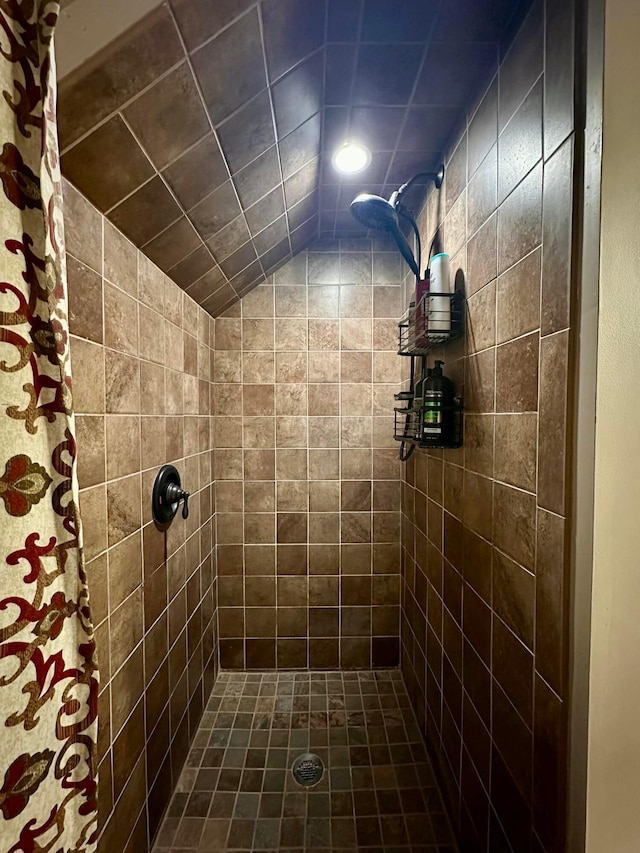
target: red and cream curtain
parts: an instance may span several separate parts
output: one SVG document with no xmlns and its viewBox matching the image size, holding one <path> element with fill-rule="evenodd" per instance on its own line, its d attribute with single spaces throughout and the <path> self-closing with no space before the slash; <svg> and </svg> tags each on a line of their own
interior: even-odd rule
<svg viewBox="0 0 640 853">
<path fill-rule="evenodd" d="M 52 39 L 60 4 L 49 0 L 0 0 L 0 852 L 14 853 L 88 853 L 95 850 L 97 829 L 96 758 L 98 673 L 81 546 L 67 315 L 66 276 L 59 159 L 56 129 L 56 91 Z"/>
</svg>

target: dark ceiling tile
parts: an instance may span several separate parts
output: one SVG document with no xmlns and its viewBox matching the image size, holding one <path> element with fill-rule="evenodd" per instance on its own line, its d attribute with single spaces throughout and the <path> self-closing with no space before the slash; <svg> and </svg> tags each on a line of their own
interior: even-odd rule
<svg viewBox="0 0 640 853">
<path fill-rule="evenodd" d="M 233 177 L 242 204 L 245 209 L 255 202 L 281 182 L 280 165 L 276 145 Z"/>
<path fill-rule="evenodd" d="M 262 9 L 265 43 L 270 80 L 275 80 L 323 44 L 325 31 L 325 16 L 326 4 L 325 0 L 263 0 Z"/>
<path fill-rule="evenodd" d="M 327 48 L 325 86 L 325 93 L 324 97 L 326 105 L 349 105 L 351 90 L 355 71 L 357 52 L 356 45 L 340 44 L 329 44 Z"/>
<path fill-rule="evenodd" d="M 220 263 L 220 267 L 225 275 L 230 281 L 239 273 L 257 260 L 257 255 L 252 243 L 248 242 L 230 255 Z"/>
<path fill-rule="evenodd" d="M 200 304 L 214 317 L 220 314 L 234 303 L 238 301 L 237 295 L 231 286 L 228 283 L 223 285 L 210 296 L 204 299 Z"/>
<path fill-rule="evenodd" d="M 153 167 L 120 116 L 115 116 L 67 152 L 62 158 L 61 164 L 64 175 L 102 211 L 108 210 L 140 186 L 154 174 Z"/>
<path fill-rule="evenodd" d="M 382 44 L 378 45 L 361 45 L 359 53 L 353 96 L 353 105 L 405 105 L 410 99 L 423 54 L 423 45 L 407 45 Z"/>
<path fill-rule="evenodd" d="M 429 47 L 426 59 L 420 75 L 413 100 L 417 104 L 439 104 L 459 106 L 468 106 L 473 96 L 477 94 L 480 85 L 484 85 L 492 68 L 497 70 L 497 48 L 495 44 L 453 44 L 434 43 Z"/>
<path fill-rule="evenodd" d="M 281 139 L 294 130 L 323 107 L 324 52 L 320 51 L 305 61 L 276 84 L 272 89 L 278 139 Z"/>
<path fill-rule="evenodd" d="M 271 106 L 268 90 L 264 91 L 225 122 L 218 129 L 220 143 L 230 168 L 232 175 L 263 153 L 275 143 L 275 136 Z"/>
<path fill-rule="evenodd" d="M 327 35 L 329 41 L 353 41 L 357 40 L 359 21 L 364 0 L 329 0 Z"/>
<path fill-rule="evenodd" d="M 299 228 L 294 231 L 291 235 L 291 244 L 294 255 L 305 248 L 318 238 L 318 226 L 319 224 L 318 217 L 314 217 Z"/>
<path fill-rule="evenodd" d="M 192 61 L 212 120 L 215 126 L 265 88 L 266 82 L 257 9 L 252 9 L 211 41 L 192 54 Z"/>
<path fill-rule="evenodd" d="M 206 241 L 239 215 L 241 211 L 231 181 L 229 180 L 204 199 L 189 212 L 189 216 L 201 237 Z"/>
<path fill-rule="evenodd" d="M 284 215 L 271 224 L 261 232 L 253 237 L 253 242 L 258 255 L 262 255 L 275 245 L 288 237 L 287 221 Z"/>
<path fill-rule="evenodd" d="M 249 227 L 254 234 L 262 230 L 268 225 L 284 213 L 284 204 L 282 187 L 278 186 L 264 197 L 246 210 L 245 215 Z"/>
<path fill-rule="evenodd" d="M 220 30 L 245 11 L 256 0 L 171 0 L 171 5 L 173 9 L 187 48 L 190 52 L 213 36 Z"/>
<path fill-rule="evenodd" d="M 219 261 L 227 257 L 247 242 L 249 241 L 251 236 L 247 227 L 244 216 L 237 217 L 208 240 L 207 244 L 217 261 Z"/>
<path fill-rule="evenodd" d="M 428 42 L 440 4 L 439 0 L 365 0 L 365 9 L 361 37 L 362 41 L 383 43 L 398 42 Z"/>
<path fill-rule="evenodd" d="M 210 134 L 176 161 L 162 173 L 186 211 L 194 206 L 208 194 L 228 180 L 229 175 L 226 164 L 214 135 Z"/>
<path fill-rule="evenodd" d="M 204 301 L 220 291 L 221 288 L 228 287 L 227 280 L 219 267 L 214 266 L 190 286 L 187 290 L 188 295 L 201 304 Z"/>
<path fill-rule="evenodd" d="M 319 175 L 320 171 L 319 166 L 319 158 L 317 158 L 308 163 L 301 169 L 285 181 L 284 188 L 286 203 L 288 207 L 292 207 L 314 190 L 318 185 Z"/>
<path fill-rule="evenodd" d="M 412 151 L 434 150 L 444 148 L 460 120 L 460 111 L 454 107 L 413 107 L 408 111 L 404 127 L 400 136 L 397 146 L 399 150 Z"/>
<path fill-rule="evenodd" d="M 320 210 L 334 210 L 337 206 L 340 189 L 339 185 L 321 185 L 320 190 Z"/>
<path fill-rule="evenodd" d="M 184 53 L 177 30 L 167 7 L 161 6 L 93 58 L 90 70 L 82 66 L 63 79 L 59 84 L 58 125 L 60 144 L 63 149 L 90 130 L 98 123 L 140 92 L 184 57 Z"/>
<path fill-rule="evenodd" d="M 210 129 L 209 121 L 194 80 L 189 65 L 185 62 L 132 102 L 124 111 L 124 116 L 157 169 L 161 169 L 205 135 Z"/>
<path fill-rule="evenodd" d="M 335 228 L 336 210 L 329 211 L 325 210 L 320 211 L 319 223 L 320 231 L 324 234 L 330 233 L 333 235 Z"/>
<path fill-rule="evenodd" d="M 285 180 L 296 172 L 309 161 L 317 158 L 320 153 L 321 133 L 321 113 L 319 112 L 307 121 L 279 143 L 283 176 Z"/>
<path fill-rule="evenodd" d="M 187 288 L 214 267 L 214 261 L 208 249 L 203 243 L 198 248 L 168 271 L 168 275 L 182 288 Z"/>
<path fill-rule="evenodd" d="M 348 210 L 338 211 L 336 215 L 335 228 L 337 232 L 344 232 L 345 235 L 354 236 L 362 236 L 366 234 L 366 229 L 363 227 L 356 221 Z"/>
<path fill-rule="evenodd" d="M 391 151 L 395 149 L 399 134 L 406 111 L 405 107 L 357 107 L 352 110 L 351 125 L 349 135 L 350 139 L 362 143 L 372 150 Z"/>
<path fill-rule="evenodd" d="M 259 258 L 266 275 L 268 275 L 291 258 L 291 253 L 289 240 L 285 239 L 267 251 Z"/>
<path fill-rule="evenodd" d="M 326 107 L 324 111 L 323 122 L 322 150 L 332 152 L 346 141 L 348 137 L 349 119 L 349 109 L 345 107 Z"/>
<path fill-rule="evenodd" d="M 411 152 L 399 151 L 395 154 L 390 167 L 388 175 L 388 182 L 396 186 L 396 188 L 420 172 L 425 171 L 437 170 L 442 158 L 442 153 L 439 151 L 425 151 L 419 152 Z"/>
<path fill-rule="evenodd" d="M 181 213 L 180 208 L 160 177 L 158 175 L 111 211 L 109 218 L 113 223 L 118 228 L 138 246 L 145 245 L 173 222 L 178 219 Z"/>
<path fill-rule="evenodd" d="M 244 269 L 229 282 L 237 294 L 239 294 L 256 284 L 264 280 L 264 276 L 261 264 L 257 260 L 253 263 Z"/>
<path fill-rule="evenodd" d="M 184 215 L 144 247 L 144 253 L 165 272 L 174 266 L 201 245 L 201 240 L 190 221 Z"/>
<path fill-rule="evenodd" d="M 317 213 L 319 202 L 319 195 L 317 189 L 288 210 L 288 220 L 290 229 L 293 231 L 302 225 L 309 219 Z"/>
<path fill-rule="evenodd" d="M 514 14 L 514 7 L 521 5 L 511 0 L 486 0 L 482 4 L 475 0 L 448 0 L 443 5 L 433 35 L 434 41 L 444 41 L 467 42 L 472 41 L 499 42 L 508 28 Z"/>
</svg>

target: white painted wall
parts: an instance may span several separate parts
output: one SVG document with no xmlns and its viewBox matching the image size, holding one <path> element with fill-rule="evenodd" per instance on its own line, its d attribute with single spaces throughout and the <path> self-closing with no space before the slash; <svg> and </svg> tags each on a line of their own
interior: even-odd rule
<svg viewBox="0 0 640 853">
<path fill-rule="evenodd" d="M 640 849 L 640 95 L 640 2 L 636 0 L 606 0 L 601 249 L 597 400 L 595 503 L 587 797 L 587 853 L 637 853 Z"/>
<path fill-rule="evenodd" d="M 59 80 L 81 65 L 151 11 L 162 4 L 163 0 L 73 0 L 62 7 L 55 34 L 57 74 Z"/>
</svg>

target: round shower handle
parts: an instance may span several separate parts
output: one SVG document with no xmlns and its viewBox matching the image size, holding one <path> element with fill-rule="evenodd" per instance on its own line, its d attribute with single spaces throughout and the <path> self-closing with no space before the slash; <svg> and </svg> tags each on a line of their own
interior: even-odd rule
<svg viewBox="0 0 640 853">
<path fill-rule="evenodd" d="M 180 474 L 173 465 L 163 465 L 157 475 L 153 486 L 152 501 L 152 511 L 155 521 L 162 525 L 171 521 L 177 512 L 180 502 L 183 501 L 182 517 L 186 520 L 189 514 L 188 501 L 191 494 L 182 488 Z"/>
</svg>

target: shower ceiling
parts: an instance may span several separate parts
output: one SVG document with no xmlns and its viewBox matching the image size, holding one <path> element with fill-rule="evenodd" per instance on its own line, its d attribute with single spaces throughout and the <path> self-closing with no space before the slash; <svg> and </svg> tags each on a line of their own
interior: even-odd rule
<svg viewBox="0 0 640 853">
<path fill-rule="evenodd" d="M 213 315 L 217 315 L 317 237 L 359 237 L 367 233 L 349 214 L 349 202 L 361 190 L 387 196 L 415 172 L 437 168 L 447 143 L 479 87 L 497 65 L 499 50 L 522 11 L 514 0 L 178 0 L 170 0 L 59 83 L 59 126 L 63 173 L 143 251 Z M 371 165 L 358 175 L 340 177 L 330 164 L 333 151 L 348 138 L 362 140 L 372 151 Z"/>
</svg>

